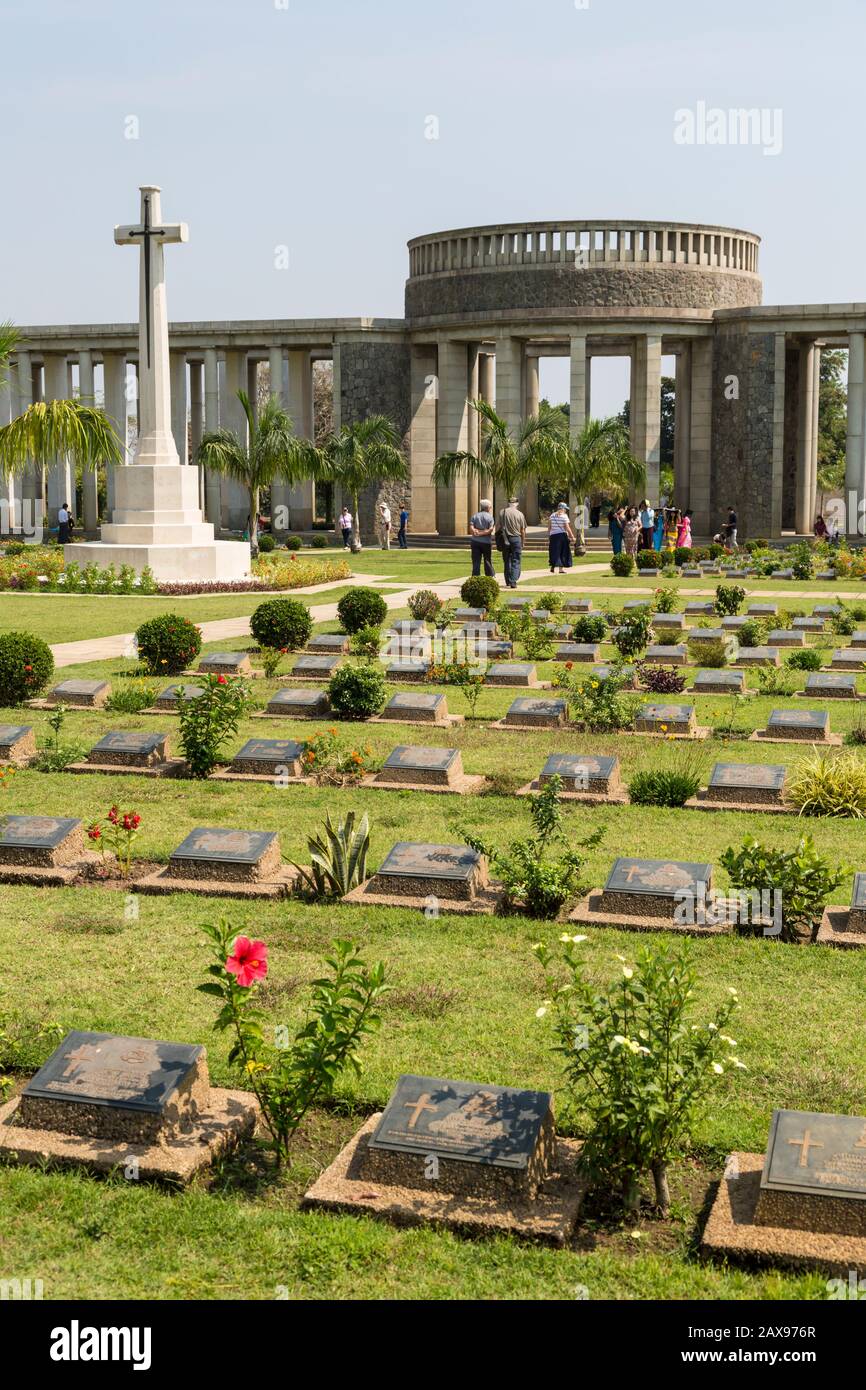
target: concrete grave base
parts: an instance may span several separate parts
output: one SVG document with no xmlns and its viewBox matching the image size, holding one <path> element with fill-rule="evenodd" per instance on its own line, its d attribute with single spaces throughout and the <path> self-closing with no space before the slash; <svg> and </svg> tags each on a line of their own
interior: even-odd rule
<svg viewBox="0 0 866 1390">
<path fill-rule="evenodd" d="M 469 1237 L 512 1235 L 524 1240 L 561 1248 L 566 1246 L 574 1229 L 588 1184 L 578 1173 L 580 1141 L 556 1139 L 556 1172 L 544 1182 L 534 1200 L 496 1199 L 437 1191 L 435 1182 L 416 1188 L 389 1185 L 363 1177 L 360 1170 L 367 1145 L 382 1115 L 373 1114 L 304 1195 L 301 1208 L 368 1215 L 404 1226 L 435 1225 Z"/>
<path fill-rule="evenodd" d="M 850 926 L 852 911 L 849 907 L 840 907 L 832 906 L 825 909 L 815 940 L 815 944 L 821 944 L 843 949 L 855 949 L 866 947 L 866 929 L 861 928 L 859 922 L 853 931 Z"/>
<path fill-rule="evenodd" d="M 504 897 L 504 891 L 499 883 L 492 883 L 485 887 L 479 888 L 472 898 L 466 899 L 438 896 L 433 888 L 429 894 L 420 895 L 383 893 L 374 888 L 375 875 L 340 899 L 343 904 L 372 907 L 377 906 L 428 911 L 431 906 L 431 899 L 435 898 L 440 913 L 467 915 L 492 915 L 497 912 Z"/>
<path fill-rule="evenodd" d="M 454 776 L 449 785 L 424 782 L 385 780 L 387 770 L 383 769 L 378 773 L 368 775 L 361 779 L 359 786 L 369 789 L 391 791 L 417 790 L 427 793 L 439 794 L 448 793 L 466 795 L 477 794 L 484 787 L 486 780 L 485 776 L 461 773 Z"/>
<path fill-rule="evenodd" d="M 41 866 L 0 863 L 0 883 L 11 885 L 25 885 L 50 887 L 67 886 L 88 869 L 103 864 L 102 855 L 96 851 L 85 850 L 78 853 L 74 861 L 62 864 Z"/>
<path fill-rule="evenodd" d="M 186 878 L 170 874 L 167 866 L 131 884 L 132 891 L 147 895 L 165 895 L 177 893 L 189 893 L 197 895 L 241 899 L 277 899 L 285 897 L 291 892 L 298 877 L 297 870 L 288 865 L 283 865 L 271 880 L 247 881 L 224 879 Z"/>
<path fill-rule="evenodd" d="M 678 924 L 670 917 L 655 915 L 633 915 L 620 912 L 613 913 L 603 910 L 601 905 L 604 894 L 603 890 L 594 890 L 581 900 L 568 916 L 568 922 L 587 926 L 608 927 L 639 932 L 651 932 L 666 931 L 681 935 L 696 937 L 718 936 L 731 934 L 731 924 Z"/>
<path fill-rule="evenodd" d="M 273 783 L 277 780 L 275 770 L 268 773 L 244 773 L 228 767 L 210 774 L 207 780 L 235 782 L 260 783 Z M 282 776 L 278 779 L 281 787 L 285 785 L 315 785 L 315 778 L 307 776 Z"/>
<path fill-rule="evenodd" d="M 35 730 L 31 729 L 13 744 L 3 744 L 4 751 L 0 758 L 0 767 L 22 767 L 27 765 L 37 752 Z"/>
<path fill-rule="evenodd" d="M 693 730 L 687 733 L 678 733 L 668 732 L 664 733 L 639 730 L 617 730 L 617 736 L 671 740 L 703 740 L 709 737 L 712 732 L 711 728 L 706 726 L 696 726 Z"/>
<path fill-rule="evenodd" d="M 819 1233 L 785 1227 L 758 1225 L 755 1219 L 765 1158 L 763 1154 L 736 1152 L 729 1156 L 726 1171 L 730 1175 L 722 1178 L 702 1236 L 700 1251 L 701 1257 L 775 1265 L 795 1269 L 814 1269 L 823 1274 L 847 1278 L 851 1269 L 866 1275 L 866 1237 Z"/>
<path fill-rule="evenodd" d="M 760 802 L 745 800 L 728 799 L 724 800 L 713 799 L 707 796 L 706 788 L 698 791 L 695 797 L 691 798 L 684 803 L 684 809 L 696 809 L 706 811 L 739 811 L 748 813 L 759 812 L 763 814 L 783 814 L 794 815 L 798 814 L 795 808 L 780 803 Z"/>
<path fill-rule="evenodd" d="M 575 727 L 568 722 L 557 722 L 554 718 L 547 722 L 508 723 L 503 719 L 486 726 L 491 730 L 514 732 L 524 734 L 528 732 L 556 732 Z"/>
<path fill-rule="evenodd" d="M 559 794 L 559 800 L 590 806 L 596 806 L 628 804 L 629 799 L 626 791 L 608 794 L 599 792 L 579 792 L 563 790 Z M 537 793 L 543 789 L 540 781 L 536 779 L 520 788 L 515 794 L 519 796 L 526 796 Z"/>
<path fill-rule="evenodd" d="M 449 714 L 443 719 L 398 718 L 391 716 L 386 717 L 382 715 L 372 717 L 364 722 L 391 725 L 398 724 L 416 727 L 426 727 L 447 728 L 465 723 L 465 716 L 458 714 Z"/>
<path fill-rule="evenodd" d="M 186 670 L 181 673 L 181 678 L 200 681 L 209 675 L 223 675 L 228 679 L 238 679 L 247 680 L 264 678 L 265 674 L 264 669 L 252 669 L 248 671 L 235 671 L 227 669 L 223 670 L 215 669 L 209 670 Z"/>
<path fill-rule="evenodd" d="M 184 758 L 170 758 L 163 762 L 145 766 L 138 766 L 131 764 L 101 764 L 89 762 L 78 762 L 66 766 L 63 771 L 69 773 L 84 774 L 93 773 L 107 775 L 130 775 L 151 778 L 167 778 L 180 775 L 186 765 Z"/>
<path fill-rule="evenodd" d="M 810 699 L 813 703 L 817 700 L 834 699 L 845 700 L 849 702 L 866 700 L 866 695 L 856 692 L 849 692 L 825 688 L 817 690 L 795 692 L 793 698 L 798 699 Z"/>
<path fill-rule="evenodd" d="M 20 1100 L 16 1097 L 0 1108 L 0 1155 L 10 1162 L 40 1166 L 46 1163 L 81 1168 L 94 1173 L 108 1173 L 137 1161 L 139 1179 L 186 1184 L 198 1173 L 254 1130 L 258 1114 L 258 1104 L 249 1092 L 211 1088 L 206 1111 L 198 1116 L 188 1133 L 151 1144 L 133 1144 L 30 1128 L 15 1122 Z"/>
<path fill-rule="evenodd" d="M 784 744 L 803 744 L 827 746 L 841 746 L 843 742 L 842 735 L 830 733 L 818 736 L 798 733 L 793 733 L 782 736 L 770 733 L 766 730 L 756 730 L 749 737 L 749 741 Z"/>
<path fill-rule="evenodd" d="M 67 699 L 62 702 L 67 710 L 91 710 L 103 708 L 111 692 L 105 691 L 104 698 L 93 700 L 83 700 Z M 25 705 L 29 708 L 37 710 L 56 710 L 61 702 L 40 698 L 25 701 Z"/>
</svg>

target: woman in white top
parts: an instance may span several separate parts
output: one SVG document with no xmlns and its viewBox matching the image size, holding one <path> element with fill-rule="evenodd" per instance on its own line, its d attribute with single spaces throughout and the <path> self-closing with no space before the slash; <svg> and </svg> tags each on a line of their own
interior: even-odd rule
<svg viewBox="0 0 866 1390">
<path fill-rule="evenodd" d="M 559 502 L 549 518 L 549 562 L 551 575 L 557 569 L 561 575 L 566 569 L 572 567 L 572 546 L 576 541 L 570 522 L 568 505 L 564 502 Z"/>
</svg>

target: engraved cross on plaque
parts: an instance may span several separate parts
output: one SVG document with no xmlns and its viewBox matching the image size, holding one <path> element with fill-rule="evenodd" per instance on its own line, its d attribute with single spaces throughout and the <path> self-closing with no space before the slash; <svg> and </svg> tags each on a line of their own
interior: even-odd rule
<svg viewBox="0 0 866 1390">
<path fill-rule="evenodd" d="M 416 1101 L 405 1102 L 403 1107 L 412 1109 L 413 1113 L 408 1123 L 408 1128 L 415 1128 L 422 1112 L 425 1111 L 436 1112 L 436 1106 L 428 1104 L 431 1099 L 430 1093 L 423 1093 Z"/>
<path fill-rule="evenodd" d="M 799 1163 L 800 1167 L 809 1167 L 809 1151 L 811 1147 L 825 1147 L 823 1142 L 811 1140 L 811 1131 L 805 1128 L 803 1137 L 800 1139 L 793 1138 L 788 1140 L 789 1145 L 799 1146 L 801 1150 L 800 1154 Z"/>
</svg>

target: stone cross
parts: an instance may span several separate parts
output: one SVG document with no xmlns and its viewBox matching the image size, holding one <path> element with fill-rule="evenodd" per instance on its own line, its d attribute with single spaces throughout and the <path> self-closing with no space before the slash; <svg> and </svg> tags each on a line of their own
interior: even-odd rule
<svg viewBox="0 0 866 1390">
<path fill-rule="evenodd" d="M 163 224 L 161 218 L 160 189 L 156 185 L 141 186 L 141 221 L 139 225 L 115 226 L 114 241 L 119 245 L 138 245 L 140 249 L 139 376 L 139 438 L 133 462 L 153 465 L 180 464 L 171 428 L 168 322 L 165 287 L 163 246 L 167 243 L 181 243 L 189 240 L 186 223 Z"/>
</svg>

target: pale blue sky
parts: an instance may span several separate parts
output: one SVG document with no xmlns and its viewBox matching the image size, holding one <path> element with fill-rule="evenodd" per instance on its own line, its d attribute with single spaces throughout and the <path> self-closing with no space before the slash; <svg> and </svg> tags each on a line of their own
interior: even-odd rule
<svg viewBox="0 0 866 1390">
<path fill-rule="evenodd" d="M 189 222 L 190 243 L 169 251 L 169 311 L 173 319 L 401 314 L 409 236 L 474 223 L 559 217 L 692 220 L 740 226 L 760 233 L 766 302 L 828 302 L 866 298 L 861 268 L 866 186 L 862 160 L 865 0 L 591 0 L 584 10 L 572 0 L 276 0 L 0 0 L 4 80 L 0 102 L 5 197 L 0 229 L 0 315 L 24 323 L 130 320 L 136 312 L 136 257 L 112 244 L 112 226 L 136 217 L 138 183 L 161 184 L 165 218 Z M 673 141 L 676 110 L 707 106 L 782 109 L 782 152 L 771 157 L 755 146 L 681 146 Z M 289 246 L 289 270 L 274 269 L 274 247 Z M 439 118 L 439 139 L 424 138 L 428 116 Z M 124 138 L 129 116 L 139 119 L 139 139 Z"/>
</svg>

